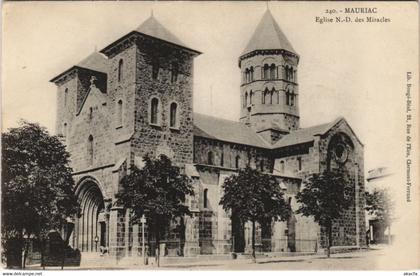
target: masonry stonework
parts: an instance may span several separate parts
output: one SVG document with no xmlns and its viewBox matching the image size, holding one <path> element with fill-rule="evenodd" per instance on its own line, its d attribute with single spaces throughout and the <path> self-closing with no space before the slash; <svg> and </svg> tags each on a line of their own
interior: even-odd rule
<svg viewBox="0 0 420 276">
<path fill-rule="evenodd" d="M 299 207 L 294 196 L 302 189 L 302 181 L 310 175 L 340 166 L 345 168 L 355 188 L 356 204 L 344 213 L 342 218 L 333 223 L 334 246 L 365 246 L 363 146 L 345 119 L 341 118 L 329 123 L 306 128 L 300 127 L 297 69 L 299 57 L 275 21 L 271 13 L 267 10 L 246 48 L 238 59 L 242 81 L 240 88 L 241 109 L 239 122 L 220 119 L 193 112 L 193 90 L 194 58 L 201 53 L 184 45 L 152 16 L 136 29 L 52 79 L 57 86 L 57 113 L 56 128 L 71 155 L 71 164 L 77 185 L 75 191 L 80 200 L 81 214 L 73 220 L 75 226 L 70 240 L 73 247 L 85 252 L 97 252 L 101 249 L 120 257 L 142 255 L 142 227 L 130 221 L 131 212 L 116 204 L 115 195 L 120 191 L 120 179 L 130 172 L 130 165 L 142 167 L 142 157 L 165 154 L 192 179 L 195 195 L 187 198 L 187 204 L 192 212 L 192 217 L 180 218 L 170 227 L 161 247 L 162 255 L 191 256 L 202 254 L 227 254 L 235 250 L 235 243 L 243 241 L 243 251 L 249 251 L 252 232 L 248 222 L 238 228 L 237 220 L 219 204 L 223 191 L 222 187 L 225 178 L 248 166 L 275 176 L 294 212 Z M 313 252 L 325 247 L 325 231 L 311 219 L 294 213 L 287 222 L 274 221 L 268 225 L 257 225 L 257 251 L 284 252 L 288 251 Z M 334 154 L 337 147 L 346 152 L 346 160 L 338 160 Z M 154 247 L 145 225 L 146 248 Z"/>
</svg>

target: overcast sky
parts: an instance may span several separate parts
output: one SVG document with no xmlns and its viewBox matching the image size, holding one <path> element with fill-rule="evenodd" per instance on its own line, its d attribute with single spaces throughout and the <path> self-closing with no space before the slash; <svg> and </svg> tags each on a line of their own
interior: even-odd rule
<svg viewBox="0 0 420 276">
<path fill-rule="evenodd" d="M 240 73 L 238 66 L 238 57 L 243 50 L 266 9 L 266 2 L 199 2 L 187 3 L 82 2 L 72 3 L 37 2 L 17 3 L 4 3 L 3 31 L 5 31 L 3 49 L 2 114 L 3 130 L 16 125 L 20 118 L 38 122 L 54 133 L 56 88 L 49 80 L 77 63 L 97 48 L 101 49 L 135 28 L 149 17 L 152 9 L 156 18 L 189 47 L 204 52 L 195 60 L 194 77 L 194 111 L 234 120 L 238 119 L 240 106 L 239 95 Z M 302 127 L 328 122 L 340 116 L 344 116 L 365 145 L 365 169 L 392 164 L 403 155 L 405 72 L 416 69 L 418 57 L 416 20 L 406 20 L 417 16 L 413 3 L 380 4 L 377 16 L 391 17 L 391 23 L 368 23 L 320 24 L 315 22 L 315 16 L 325 16 L 325 7 L 341 9 L 346 5 L 352 7 L 353 3 L 285 2 L 275 3 L 269 2 L 269 9 L 300 56 L 300 61 L 298 69 L 301 123 Z M 356 7 L 372 5 L 359 3 Z"/>
</svg>

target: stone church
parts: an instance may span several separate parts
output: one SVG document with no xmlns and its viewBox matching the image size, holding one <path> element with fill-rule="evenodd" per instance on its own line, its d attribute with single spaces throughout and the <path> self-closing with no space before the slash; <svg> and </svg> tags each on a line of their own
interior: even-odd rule
<svg viewBox="0 0 420 276">
<path fill-rule="evenodd" d="M 83 252 L 98 252 L 100 247 L 107 248 L 111 255 L 134 256 L 141 253 L 142 238 L 141 227 L 130 221 L 131 212 L 115 204 L 115 195 L 120 187 L 120 181 L 132 165 L 143 166 L 143 156 L 165 154 L 193 180 L 195 196 L 187 200 L 193 216 L 184 218 L 182 233 L 169 229 L 161 250 L 162 254 L 190 256 L 202 254 L 226 254 L 230 252 L 247 252 L 250 248 L 250 225 L 241 223 L 227 215 L 219 204 L 224 178 L 249 165 L 268 174 L 275 175 L 293 210 L 297 209 L 295 195 L 301 188 L 302 181 L 307 175 L 340 166 L 348 171 L 354 184 L 355 205 L 333 224 L 333 246 L 361 246 L 365 245 L 363 145 L 344 118 L 339 118 L 331 122 L 306 128 L 300 128 L 298 71 L 299 57 L 268 9 L 258 24 L 245 50 L 238 49 L 238 72 L 241 76 L 240 95 L 241 107 L 239 121 L 232 121 L 195 113 L 193 109 L 193 59 L 202 53 L 187 46 L 157 21 L 153 15 L 132 31 L 50 80 L 57 86 L 57 133 L 61 134 L 71 156 L 71 164 L 77 186 L 75 190 L 81 205 L 81 215 L 69 224 L 68 239 L 71 246 Z M 325 247 L 325 233 L 313 219 L 294 214 L 287 222 L 275 222 L 257 227 L 257 250 L 265 252 L 313 252 Z"/>
</svg>

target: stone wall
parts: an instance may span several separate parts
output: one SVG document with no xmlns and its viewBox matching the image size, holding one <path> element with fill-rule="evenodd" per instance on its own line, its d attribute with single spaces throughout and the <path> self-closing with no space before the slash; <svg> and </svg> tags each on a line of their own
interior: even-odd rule
<svg viewBox="0 0 420 276">
<path fill-rule="evenodd" d="M 356 179 L 357 177 L 358 203 L 354 206 L 350 207 L 347 211 L 345 211 L 342 218 L 335 221 L 333 225 L 333 245 L 355 245 L 366 246 L 366 241 L 365 234 L 366 228 L 365 224 L 364 199 L 364 189 L 365 191 L 364 177 L 363 146 L 357 138 L 345 120 L 341 120 L 321 138 L 319 142 L 320 158 L 320 171 L 341 167 L 348 172 L 351 185 L 356 188 Z M 338 135 L 342 135 L 343 143 L 346 143 L 349 152 L 348 157 L 344 164 L 339 164 L 331 155 L 331 140 Z M 323 228 L 322 243 L 325 244 L 325 230 Z M 358 223 L 356 221 L 356 212 L 357 210 Z M 356 198 L 354 189 L 352 195 Z M 357 243 L 356 239 L 357 235 L 359 239 Z M 357 223 L 358 229 L 355 227 Z"/>
<path fill-rule="evenodd" d="M 194 139 L 194 163 L 203 164 L 208 164 L 208 156 L 209 152 L 213 153 L 214 161 L 212 165 L 227 168 L 231 168 L 235 169 L 236 165 L 236 157 L 239 156 L 239 168 L 244 168 L 248 165 L 253 168 L 261 169 L 261 165 L 263 167 L 263 171 L 268 172 L 272 172 L 272 160 L 267 149 L 258 148 L 245 145 L 231 143 L 195 136 Z"/>
<path fill-rule="evenodd" d="M 193 116 L 192 103 L 193 99 L 192 88 L 193 58 L 191 54 L 169 46 L 161 45 L 155 41 L 141 40 L 136 45 L 135 62 L 136 60 L 135 71 L 136 84 L 135 93 L 135 108 L 133 112 L 135 120 L 135 134 L 133 138 L 133 151 L 136 156 L 165 154 L 170 157 L 176 165 L 181 165 L 187 163 L 192 163 L 193 149 Z M 157 124 L 151 124 L 150 119 L 150 102 L 153 97 L 159 98 L 159 118 Z M 177 104 L 178 112 L 177 111 L 178 121 L 176 127 L 170 127 L 169 122 L 169 105 L 174 102 Z M 178 65 L 178 73 L 177 80 L 172 83 L 171 76 L 171 65 L 176 62 Z M 152 62 L 157 62 L 159 66 L 157 78 L 153 80 L 152 71 Z"/>
</svg>

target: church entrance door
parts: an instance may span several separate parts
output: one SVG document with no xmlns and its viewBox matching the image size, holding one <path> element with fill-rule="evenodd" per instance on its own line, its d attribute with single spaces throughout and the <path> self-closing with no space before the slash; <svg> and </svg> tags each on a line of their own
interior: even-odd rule
<svg viewBox="0 0 420 276">
<path fill-rule="evenodd" d="M 106 236 L 106 222 L 104 212 L 104 200 L 101 192 L 97 184 L 92 181 L 88 181 L 81 184 L 82 186 L 78 192 L 78 196 L 80 203 L 81 215 L 76 222 L 75 239 L 75 244 L 78 249 L 83 252 L 100 252 L 100 246 L 106 246 L 107 241 Z"/>
<path fill-rule="evenodd" d="M 232 233 L 233 251 L 236 252 L 241 253 L 245 251 L 245 240 L 244 227 L 244 223 L 237 216 L 233 215 L 232 216 Z"/>
</svg>

